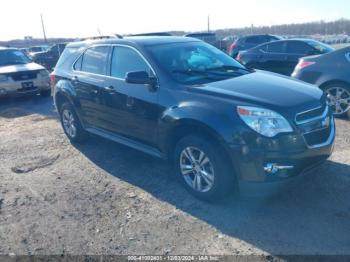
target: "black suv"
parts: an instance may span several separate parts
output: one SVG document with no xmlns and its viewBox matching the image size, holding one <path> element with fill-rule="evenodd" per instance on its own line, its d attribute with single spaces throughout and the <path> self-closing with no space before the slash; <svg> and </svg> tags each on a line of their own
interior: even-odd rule
<svg viewBox="0 0 350 262">
<path fill-rule="evenodd" d="M 273 188 L 285 183 L 295 176 L 323 161 L 331 154 L 335 133 L 334 120 L 321 90 L 314 86 L 286 77 L 278 76 L 272 73 L 255 71 L 247 69 L 231 57 L 212 46 L 199 40 L 181 37 L 153 37 L 136 37 L 72 43 L 67 46 L 51 76 L 55 104 L 59 113 L 64 131 L 72 143 L 84 140 L 89 132 L 142 151 L 156 157 L 172 160 L 178 177 L 190 192 L 203 199 L 210 199 L 248 188 Z"/>
<path fill-rule="evenodd" d="M 66 45 L 66 43 L 59 43 L 61 44 L 56 44 L 52 46 L 46 51 L 34 53 L 31 57 L 32 60 L 37 63 L 40 64 L 46 68 L 46 69 L 51 70 L 54 68 L 60 56 L 64 50 Z"/>
</svg>

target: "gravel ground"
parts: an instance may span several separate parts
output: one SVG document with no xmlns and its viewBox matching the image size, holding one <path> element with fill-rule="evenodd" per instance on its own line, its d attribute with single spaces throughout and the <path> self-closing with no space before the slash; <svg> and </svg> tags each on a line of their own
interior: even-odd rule
<svg viewBox="0 0 350 262">
<path fill-rule="evenodd" d="M 233 199 L 220 204 L 208 204 L 191 197 L 176 181 L 168 164 L 133 150 L 100 138 L 93 138 L 85 145 L 73 146 L 67 140 L 58 121 L 50 98 L 32 97 L 0 102 L 0 254 L 126 254 L 255 254 L 259 255 L 318 254 L 350 254 L 350 121 L 337 120 L 337 137 L 335 151 L 331 159 L 302 179 L 301 183 L 270 198 L 247 198 Z"/>
</svg>

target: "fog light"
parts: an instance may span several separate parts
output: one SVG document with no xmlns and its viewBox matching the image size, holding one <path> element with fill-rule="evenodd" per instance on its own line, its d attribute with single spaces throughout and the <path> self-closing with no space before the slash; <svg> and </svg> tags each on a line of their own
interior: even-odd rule
<svg viewBox="0 0 350 262">
<path fill-rule="evenodd" d="M 0 89 L 0 95 L 5 95 L 7 93 L 6 89 Z"/>
<path fill-rule="evenodd" d="M 289 170 L 294 168 L 294 166 L 284 166 L 273 163 L 267 163 L 264 167 L 264 171 L 268 174 L 273 175 L 277 173 L 278 171 L 285 170 Z"/>
</svg>

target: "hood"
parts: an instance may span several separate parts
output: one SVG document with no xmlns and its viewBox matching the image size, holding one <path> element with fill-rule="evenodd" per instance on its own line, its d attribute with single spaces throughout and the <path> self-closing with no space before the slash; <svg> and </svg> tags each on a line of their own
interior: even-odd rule
<svg viewBox="0 0 350 262">
<path fill-rule="evenodd" d="M 308 109 L 320 106 L 323 92 L 317 87 L 292 78 L 273 73 L 262 71 L 258 71 L 238 77 L 222 81 L 214 82 L 199 86 L 193 88 L 194 92 L 201 92 L 220 97 L 231 99 L 238 102 L 266 107 L 280 111 L 289 111 L 290 109 L 297 108 L 297 110 L 301 110 Z"/>
<path fill-rule="evenodd" d="M 5 74 L 18 72 L 23 71 L 29 71 L 42 70 L 46 69 L 44 67 L 38 64 L 32 62 L 32 63 L 25 64 L 15 65 L 4 66 L 0 67 L 0 74 Z"/>
</svg>

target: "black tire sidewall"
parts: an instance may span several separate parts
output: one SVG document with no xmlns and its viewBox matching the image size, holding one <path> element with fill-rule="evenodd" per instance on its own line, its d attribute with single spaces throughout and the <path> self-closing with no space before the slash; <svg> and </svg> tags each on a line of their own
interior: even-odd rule
<svg viewBox="0 0 350 262">
<path fill-rule="evenodd" d="M 231 195 L 235 191 L 235 176 L 233 171 L 231 167 L 227 162 L 223 156 L 221 151 L 218 146 L 214 145 L 206 141 L 209 140 L 198 136 L 186 136 L 178 142 L 174 152 L 173 161 L 174 169 L 176 173 L 176 176 L 179 181 L 186 189 L 190 193 L 200 199 L 208 201 L 212 201 L 219 200 L 227 196 Z M 180 157 L 181 153 L 185 148 L 191 146 L 195 147 L 203 151 L 207 156 L 210 160 L 213 166 L 215 176 L 214 179 L 214 185 L 209 191 L 205 192 L 199 192 L 190 187 L 186 182 L 181 172 L 180 167 Z"/>
</svg>

